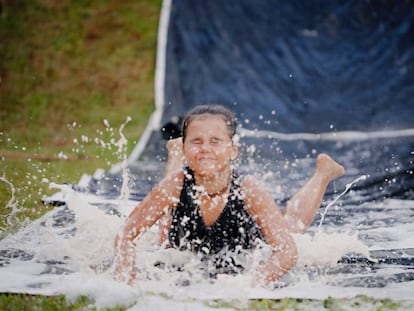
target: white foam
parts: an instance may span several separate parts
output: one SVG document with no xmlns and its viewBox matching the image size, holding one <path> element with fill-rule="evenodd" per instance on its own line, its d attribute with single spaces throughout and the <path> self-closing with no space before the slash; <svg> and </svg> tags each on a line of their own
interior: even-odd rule
<svg viewBox="0 0 414 311">
<path fill-rule="evenodd" d="M 320 231 L 315 227 L 306 234 L 295 236 L 299 257 L 297 266 L 282 281 L 289 285 L 275 290 L 262 287 L 256 282 L 255 269 L 261 250 L 255 251 L 247 263 L 248 272 L 238 276 L 221 275 L 215 280 L 207 278 L 200 270 L 200 261 L 195 255 L 173 249 L 161 249 L 158 244 L 158 229 L 154 227 L 147 231 L 138 241 L 136 255 L 141 280 L 132 287 L 115 281 L 109 268 L 113 254 L 113 241 L 124 221 L 127 212 L 121 217 L 105 213 L 96 203 L 109 203 L 102 199 L 73 191 L 69 186 L 55 184 L 73 214 L 73 221 L 67 220 L 60 227 L 56 225 L 56 219 L 66 208 L 58 207 L 13 235 L 8 236 L 0 241 L 0 249 L 18 249 L 34 256 L 31 260 L 10 259 L 11 263 L 0 268 L 0 291 L 5 292 L 17 292 L 48 295 L 65 294 L 70 300 L 85 294 L 95 300 L 98 307 L 111 307 L 119 304 L 131 306 L 131 310 L 160 309 L 172 305 L 182 308 L 186 307 L 196 310 L 208 309 L 207 301 L 218 299 L 234 301 L 242 305 L 252 298 L 301 298 L 324 299 L 330 296 L 340 298 L 365 294 L 372 297 L 410 300 L 414 291 L 414 282 L 405 282 L 387 285 L 383 288 L 369 288 L 332 285 L 341 280 L 367 276 L 354 273 L 346 275 L 326 273 L 337 268 L 336 262 L 345 254 L 358 253 L 368 257 L 372 249 L 413 247 L 412 238 L 414 224 L 410 222 L 389 227 L 381 226 L 375 227 L 369 226 L 358 228 L 358 223 L 368 217 L 386 220 L 391 215 L 409 215 L 414 205 L 414 201 L 388 200 L 380 204 L 367 203 L 360 207 L 364 217 L 353 217 L 340 228 L 323 224 Z M 138 203 L 112 200 L 111 204 L 120 210 L 129 211 Z M 378 271 L 382 276 L 403 271 L 400 266 Z M 163 262 L 167 268 L 161 269 L 153 265 L 157 262 Z M 172 265 L 181 265 L 184 271 L 173 270 Z M 362 235 L 373 238 L 367 243 L 361 240 Z M 376 210 L 380 206 L 384 212 L 369 213 L 370 209 Z"/>
<path fill-rule="evenodd" d="M 298 234 L 294 236 L 298 251 L 298 265 L 335 265 L 342 256 L 348 253 L 358 253 L 369 257 L 369 247 L 359 240 L 357 232 L 353 234 L 341 233 L 327 233 L 322 231 L 318 231 L 315 235 L 306 234 L 298 235 Z"/>
</svg>

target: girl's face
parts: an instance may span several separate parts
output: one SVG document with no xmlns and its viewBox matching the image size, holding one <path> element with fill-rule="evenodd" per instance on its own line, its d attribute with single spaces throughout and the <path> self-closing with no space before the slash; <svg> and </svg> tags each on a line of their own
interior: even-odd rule
<svg viewBox="0 0 414 311">
<path fill-rule="evenodd" d="M 236 159 L 238 152 L 238 148 L 233 143 L 228 131 L 226 123 L 223 116 L 206 114 L 193 117 L 192 121 L 188 125 L 186 131 L 186 138 L 184 144 L 184 154 L 190 168 L 197 174 L 207 176 L 216 174 L 222 172 L 228 171 L 232 160 Z"/>
</svg>

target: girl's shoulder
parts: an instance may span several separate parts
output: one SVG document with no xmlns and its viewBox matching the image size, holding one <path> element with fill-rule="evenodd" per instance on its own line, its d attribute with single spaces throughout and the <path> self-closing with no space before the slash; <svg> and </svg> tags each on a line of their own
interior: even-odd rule
<svg viewBox="0 0 414 311">
<path fill-rule="evenodd" d="M 184 179 L 184 171 L 182 170 L 177 170 L 172 172 L 167 175 L 157 184 L 156 188 L 161 191 L 169 195 L 175 195 L 175 194 L 180 192 L 182 188 Z"/>
<path fill-rule="evenodd" d="M 252 189 L 256 190 L 263 187 L 263 185 L 259 179 L 252 175 L 248 175 L 241 175 L 239 179 L 240 180 L 240 184 L 243 190 L 247 190 Z"/>
<path fill-rule="evenodd" d="M 256 177 L 252 175 L 245 175 L 241 178 L 240 182 L 240 186 L 245 196 L 245 199 L 249 199 L 256 200 L 262 197 L 263 196 L 267 196 L 268 192 L 266 189 L 265 185 Z"/>
<path fill-rule="evenodd" d="M 181 170 L 176 170 L 170 173 L 163 178 L 163 181 L 170 184 L 182 184 L 183 183 L 185 174 L 184 170 L 180 169 Z"/>
</svg>

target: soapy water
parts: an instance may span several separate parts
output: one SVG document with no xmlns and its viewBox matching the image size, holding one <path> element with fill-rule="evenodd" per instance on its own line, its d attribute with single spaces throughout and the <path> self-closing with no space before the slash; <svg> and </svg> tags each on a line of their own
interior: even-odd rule
<svg viewBox="0 0 414 311">
<path fill-rule="evenodd" d="M 58 189 L 59 200 L 64 203 L 20 230 L 0 241 L 0 291 L 50 295 L 63 293 L 70 299 L 84 294 L 95 300 L 97 306 L 133 305 L 137 310 L 141 307 L 148 307 L 150 302 L 156 305 L 183 303 L 204 308 L 199 303 L 207 300 L 218 299 L 244 301 L 255 298 L 270 298 L 277 299 L 285 297 L 323 299 L 330 297 L 351 297 L 362 294 L 377 298 L 390 298 L 400 300 L 410 300 L 414 291 L 414 274 L 413 267 L 414 249 L 412 212 L 414 208 L 414 201 L 391 198 L 380 201 L 364 201 L 360 204 L 354 204 L 362 196 L 353 190 L 362 181 L 370 178 L 365 175 L 358 176 L 346 184 L 345 189 L 338 195 L 336 190 L 329 196 L 333 199 L 323 208 L 306 234 L 294 236 L 299 254 L 297 266 L 282 279 L 268 287 L 261 286 L 255 276 L 257 264 L 266 252 L 266 247 L 259 248 L 250 254 L 239 258 L 246 265 L 246 272 L 236 276 L 218 274 L 215 278 L 207 278 L 205 268 L 195 254 L 160 247 L 157 225 L 151 228 L 138 240 L 136 252 L 138 275 L 138 281 L 133 287 L 115 281 L 112 274 L 113 242 L 127 216 L 137 204 L 130 185 L 134 179 L 125 156 L 122 162 L 122 182 L 118 196 L 104 196 L 84 191 L 77 191 L 76 187 L 51 183 L 51 187 Z M 309 164 L 310 158 L 285 163 L 286 170 Z M 120 129 L 121 139 L 113 141 L 119 150 L 125 150 L 126 140 Z M 9 204 L 13 205 L 14 186 L 2 177 L 11 190 L 11 198 Z M 264 179 L 270 181 L 281 176 L 269 174 Z M 282 191 L 275 185 L 273 193 L 279 196 Z M 352 197 L 347 203 L 342 201 L 347 197 Z"/>
<path fill-rule="evenodd" d="M 123 223 L 125 217 L 117 215 L 116 208 L 121 201 L 105 201 L 105 208 L 86 194 L 78 193 L 66 185 L 53 185 L 61 190 L 67 202 L 65 206 L 58 207 L 12 236 L 8 236 L 0 242 L 0 273 L 2 281 L 0 287 L 1 292 L 18 292 L 49 295 L 64 293 L 69 299 L 85 294 L 96 301 L 97 306 L 113 306 L 120 303 L 126 305 L 143 303 L 157 295 L 170 297 L 172 301 L 201 301 L 213 299 L 244 300 L 251 298 L 282 298 L 286 297 L 324 299 L 329 296 L 340 298 L 364 294 L 377 298 L 410 299 L 413 287 L 407 268 L 402 259 L 410 260 L 414 253 L 398 254 L 388 251 L 382 254 L 378 244 L 374 247 L 369 247 L 360 240 L 361 231 L 349 232 L 350 228 L 328 232 L 315 228 L 308 233 L 294 237 L 298 247 L 299 260 L 296 268 L 272 288 L 261 287 L 255 281 L 253 268 L 262 254 L 257 252 L 251 254 L 248 272 L 238 276 L 220 275 L 213 279 L 207 278 L 200 268 L 199 258 L 193 254 L 172 249 L 161 249 L 158 244 L 158 229 L 154 227 L 144 234 L 137 244 L 138 283 L 131 287 L 113 280 L 111 268 L 113 253 L 113 240 Z M 383 203 L 384 214 L 395 209 L 402 202 L 392 201 Z M 400 229 L 408 235 L 412 235 L 412 224 Z M 136 202 L 129 202 L 128 206 L 123 206 L 126 213 L 134 207 Z M 391 236 L 390 229 L 384 229 L 384 237 Z M 372 233 L 380 237 L 382 230 Z M 395 247 L 395 243 L 388 241 L 382 245 L 390 243 Z M 366 230 L 365 234 L 369 234 L 371 230 Z M 366 204 L 365 209 L 372 208 Z"/>
<path fill-rule="evenodd" d="M 6 210 L 10 210 L 11 212 L 10 214 L 6 215 L 4 215 L 6 219 L 6 224 L 7 226 L 11 225 L 11 223 L 10 219 L 12 219 L 14 215 L 18 212 L 17 201 L 16 203 L 15 193 L 15 189 L 12 183 L 5 178 L 0 176 L 0 181 L 4 183 L 9 187 L 10 191 L 10 198 L 6 204 L 5 209 Z"/>
</svg>

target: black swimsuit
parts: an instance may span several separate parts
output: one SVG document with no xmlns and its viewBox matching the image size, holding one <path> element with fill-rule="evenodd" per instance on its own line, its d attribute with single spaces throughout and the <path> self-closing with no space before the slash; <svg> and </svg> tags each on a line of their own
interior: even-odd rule
<svg viewBox="0 0 414 311">
<path fill-rule="evenodd" d="M 171 246 L 183 250 L 190 250 L 196 253 L 201 253 L 204 259 L 211 255 L 222 254 L 222 251 L 236 251 L 242 249 L 250 249 L 254 248 L 256 239 L 264 240 L 261 231 L 256 222 L 246 209 L 240 187 L 238 176 L 233 176 L 227 203 L 215 222 L 210 226 L 206 226 L 199 206 L 195 201 L 196 197 L 195 180 L 193 172 L 188 168 L 184 171 L 184 181 L 178 205 L 172 212 L 172 221 L 169 233 L 169 239 Z M 223 265 L 215 263 L 219 267 Z"/>
</svg>

